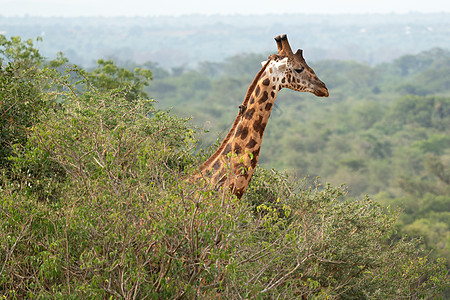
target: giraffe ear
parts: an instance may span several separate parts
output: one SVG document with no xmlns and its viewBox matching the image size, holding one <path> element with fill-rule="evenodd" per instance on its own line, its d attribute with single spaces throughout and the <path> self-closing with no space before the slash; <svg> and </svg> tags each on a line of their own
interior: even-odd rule
<svg viewBox="0 0 450 300">
<path fill-rule="evenodd" d="M 266 61 L 262 61 L 261 64 L 262 66 L 266 66 L 264 65 L 268 62 Z"/>
</svg>

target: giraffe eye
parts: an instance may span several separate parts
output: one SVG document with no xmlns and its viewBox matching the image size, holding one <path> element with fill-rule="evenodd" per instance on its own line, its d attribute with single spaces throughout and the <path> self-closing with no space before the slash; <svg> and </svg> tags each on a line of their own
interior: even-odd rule
<svg viewBox="0 0 450 300">
<path fill-rule="evenodd" d="M 300 73 L 305 69 L 303 67 L 301 68 L 300 68 L 294 70 L 298 73 Z"/>
</svg>

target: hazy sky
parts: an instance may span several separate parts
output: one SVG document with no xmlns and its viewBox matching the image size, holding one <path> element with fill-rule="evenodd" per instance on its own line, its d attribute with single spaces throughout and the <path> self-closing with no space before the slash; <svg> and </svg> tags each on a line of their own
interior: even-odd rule
<svg viewBox="0 0 450 300">
<path fill-rule="evenodd" d="M 325 14 L 348 13 L 397 13 L 420 12 L 426 13 L 433 12 L 450 12 L 450 1 L 446 0 L 307 0 L 216 0 L 0 0 L 0 16 L 22 16 L 26 15 L 37 16 L 144 16 L 167 15 L 200 14 L 238 14 L 301 13 L 314 14 L 321 13 Z"/>
</svg>

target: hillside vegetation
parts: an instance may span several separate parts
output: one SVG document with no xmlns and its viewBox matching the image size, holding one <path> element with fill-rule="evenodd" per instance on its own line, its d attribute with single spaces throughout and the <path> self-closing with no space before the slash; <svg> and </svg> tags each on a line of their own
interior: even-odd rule
<svg viewBox="0 0 450 300">
<path fill-rule="evenodd" d="M 156 109 L 154 101 L 146 99 L 153 89 L 144 90 L 153 76 L 149 69 L 119 67 L 112 61 L 99 60 L 97 68 L 89 72 L 71 64 L 61 55 L 50 61 L 43 59 L 30 40 L 0 36 L 0 133 L 1 137 L 0 166 L 0 296 L 9 299 L 37 298 L 85 299 L 237 298 L 376 299 L 439 298 L 450 283 L 444 259 L 435 259 L 420 247 L 420 240 L 398 236 L 395 226 L 399 211 L 386 209 L 367 197 L 348 199 L 344 187 L 330 185 L 259 167 L 245 197 L 239 201 L 225 191 L 216 191 L 185 180 L 213 150 L 197 150 L 199 132 L 187 119 Z M 436 152 L 431 162 L 437 164 L 442 153 Z M 405 186 L 415 187 L 414 183 L 404 181 Z M 427 148 L 426 144 L 418 144 L 417 149 Z"/>
<path fill-rule="evenodd" d="M 51 57 L 58 51 L 63 51 L 71 62 L 88 67 L 94 66 L 98 57 L 115 58 L 123 60 L 131 60 L 142 64 L 148 61 L 158 62 L 162 67 L 169 68 L 185 65 L 192 67 L 204 61 L 222 61 L 226 58 L 244 52 L 262 53 L 269 56 L 275 46 L 272 37 L 286 32 L 297 47 L 301 47 L 308 51 L 310 60 L 329 59 L 351 59 L 373 65 L 395 59 L 406 54 L 415 54 L 434 47 L 450 48 L 449 30 L 450 22 L 450 14 L 446 13 L 425 14 L 421 13 L 398 14 L 326 15 L 292 14 L 246 15 L 185 15 L 177 17 L 164 16 L 132 17 L 88 17 L 72 18 L 27 16 L 23 17 L 3 17 L 0 10 L 0 33 L 10 37 L 18 35 L 24 38 L 33 38 L 37 36 L 44 36 L 46 42 L 38 45 L 43 55 Z"/>
</svg>

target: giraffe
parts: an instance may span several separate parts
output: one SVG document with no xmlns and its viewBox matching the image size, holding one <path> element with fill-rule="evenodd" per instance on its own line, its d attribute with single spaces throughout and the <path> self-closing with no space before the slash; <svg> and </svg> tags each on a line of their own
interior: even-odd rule
<svg viewBox="0 0 450 300">
<path fill-rule="evenodd" d="M 199 171 L 194 177 L 195 179 L 204 178 L 215 188 L 228 187 L 232 193 L 240 199 L 244 194 L 249 184 L 258 161 L 263 135 L 277 95 L 281 89 L 286 88 L 302 92 L 309 92 L 319 97 L 328 97 L 329 93 L 327 87 L 316 75 L 313 69 L 309 67 L 303 57 L 301 48 L 294 54 L 291 49 L 286 34 L 275 36 L 278 50 L 277 54 L 270 55 L 267 61 L 262 62 L 262 67 L 248 89 L 245 99 L 239 107 L 239 111 L 229 132 L 215 153 L 200 166 Z"/>
</svg>

